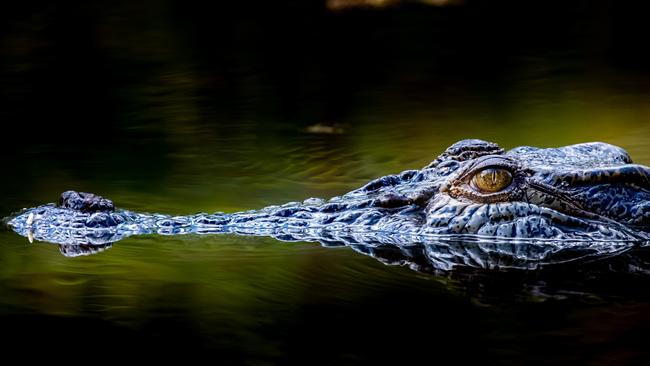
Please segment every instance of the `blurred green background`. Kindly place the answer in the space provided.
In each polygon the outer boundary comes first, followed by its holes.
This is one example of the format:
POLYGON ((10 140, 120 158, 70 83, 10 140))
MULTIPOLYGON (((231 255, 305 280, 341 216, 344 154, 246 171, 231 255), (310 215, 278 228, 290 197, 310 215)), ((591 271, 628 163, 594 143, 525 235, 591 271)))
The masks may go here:
MULTIPOLYGON (((650 74, 648 5, 610 1, 225 1, 112 1, 27 1, 4 4, 0 17, 0 104, 2 168, 0 215, 55 200, 62 191, 73 189, 105 195, 125 209, 178 214, 251 209, 305 198, 338 196, 376 177, 426 165, 450 144, 462 138, 483 138, 509 148, 520 145, 553 146, 600 140, 626 148, 636 162, 650 165, 650 74)), ((631 364, 647 360, 648 280, 642 276, 597 278, 598 285, 562 282, 541 292, 533 274, 504 279, 493 274, 461 276, 419 274, 404 267, 390 267, 345 248, 322 248, 312 243, 285 244, 267 238, 217 237, 143 237, 126 239, 100 255, 78 258, 63 258, 53 244, 31 244, 9 231, 0 234, 0 318, 11 340, 4 351, 23 350, 35 345, 53 353, 63 347, 73 352, 119 355, 127 351, 154 356, 206 354, 226 364, 359 364, 451 355, 469 361, 508 364, 536 363, 631 364)))

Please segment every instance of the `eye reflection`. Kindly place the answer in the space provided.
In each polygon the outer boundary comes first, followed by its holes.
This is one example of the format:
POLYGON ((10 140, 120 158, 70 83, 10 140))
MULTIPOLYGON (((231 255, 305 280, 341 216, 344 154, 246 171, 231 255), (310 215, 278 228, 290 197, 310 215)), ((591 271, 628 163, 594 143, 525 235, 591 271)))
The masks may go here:
POLYGON ((471 180, 472 187, 482 193, 495 193, 509 187, 513 180, 512 173, 506 169, 500 168, 486 168, 475 174, 471 180))

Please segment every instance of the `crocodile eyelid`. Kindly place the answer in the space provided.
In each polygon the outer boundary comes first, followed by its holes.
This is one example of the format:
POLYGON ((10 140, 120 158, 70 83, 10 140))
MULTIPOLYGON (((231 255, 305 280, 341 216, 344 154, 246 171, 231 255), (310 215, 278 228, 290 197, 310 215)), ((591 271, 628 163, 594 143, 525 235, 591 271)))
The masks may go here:
POLYGON ((491 168, 502 169, 508 170, 514 177, 517 173, 520 170, 515 162, 509 158, 506 158, 502 156, 488 156, 481 159, 466 168, 456 179, 460 181, 467 181, 471 180, 473 176, 483 170, 491 168))

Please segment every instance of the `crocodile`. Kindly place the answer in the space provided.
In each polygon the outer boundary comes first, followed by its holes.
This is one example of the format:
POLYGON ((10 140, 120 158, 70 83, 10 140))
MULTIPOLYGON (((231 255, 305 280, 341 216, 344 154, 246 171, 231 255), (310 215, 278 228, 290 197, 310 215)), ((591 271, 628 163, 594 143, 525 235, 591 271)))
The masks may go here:
POLYGON ((60 244, 62 253, 72 256, 102 251, 116 241, 133 235, 150 234, 229 234, 270 236, 280 240, 318 242, 326 246, 345 245, 388 262, 406 263, 416 266, 425 264, 444 269, 459 264, 485 266, 537 264, 553 258, 567 258, 566 253, 587 253, 603 255, 647 244, 650 240, 650 168, 633 163, 628 153, 622 148, 602 142, 584 143, 555 148, 517 147, 506 151, 495 143, 476 139, 467 139, 454 143, 424 168, 381 177, 345 194, 326 200, 315 198, 255 210, 231 213, 202 213, 180 216, 116 209, 112 201, 95 194, 73 191, 64 192, 57 202, 23 210, 7 220, 8 226, 28 239, 60 244))

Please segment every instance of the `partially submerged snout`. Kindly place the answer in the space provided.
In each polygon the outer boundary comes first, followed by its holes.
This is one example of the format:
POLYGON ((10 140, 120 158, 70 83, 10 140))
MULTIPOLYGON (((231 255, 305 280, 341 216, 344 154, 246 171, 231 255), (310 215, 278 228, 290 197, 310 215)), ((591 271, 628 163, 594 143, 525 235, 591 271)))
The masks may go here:
POLYGON ((7 220, 7 225, 21 235, 26 236, 31 243, 34 239, 64 244, 74 243, 79 244, 89 244, 98 245, 113 242, 119 225, 126 222, 129 216, 124 213, 115 212, 112 201, 91 193, 67 191, 61 194, 58 204, 49 204, 24 210, 7 220))

